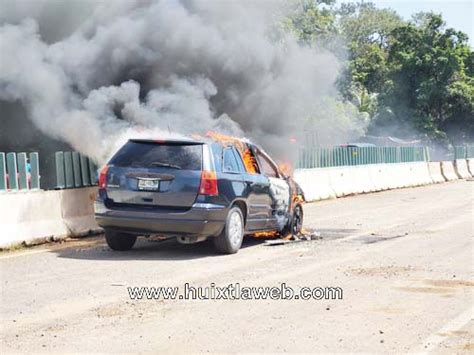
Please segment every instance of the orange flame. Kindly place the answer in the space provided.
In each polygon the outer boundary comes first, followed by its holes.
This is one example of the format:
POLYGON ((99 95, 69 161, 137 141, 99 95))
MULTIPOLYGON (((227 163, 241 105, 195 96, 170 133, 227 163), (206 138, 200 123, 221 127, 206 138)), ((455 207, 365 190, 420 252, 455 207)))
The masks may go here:
POLYGON ((282 163, 280 164, 279 165, 279 169, 283 174, 287 176, 291 176, 292 174, 292 167, 290 163, 282 163))
POLYGON ((251 174, 254 174, 258 173, 258 167, 257 163, 253 154, 247 146, 242 153, 241 151, 243 161, 247 172, 251 174))
POLYGON ((236 145, 239 149, 242 149, 244 145, 243 141, 237 137, 225 135, 217 132, 211 131, 206 132, 206 136, 216 141, 224 143, 232 143, 236 145))
POLYGON ((259 232, 252 234, 252 237, 257 238, 269 238, 280 237, 280 233, 279 233, 276 231, 269 231, 265 232, 259 232))
POLYGON ((246 171, 251 174, 255 174, 258 173, 258 165, 254 156, 250 149, 245 142, 240 139, 236 137, 221 134, 217 132, 209 131, 206 134, 206 136, 217 141, 224 143, 230 143, 234 144, 241 154, 245 167, 246 171))

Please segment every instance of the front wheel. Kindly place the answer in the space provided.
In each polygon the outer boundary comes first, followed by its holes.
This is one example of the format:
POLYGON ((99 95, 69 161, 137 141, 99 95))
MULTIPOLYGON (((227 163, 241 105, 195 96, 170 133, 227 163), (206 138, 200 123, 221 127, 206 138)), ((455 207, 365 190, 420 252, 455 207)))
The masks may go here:
POLYGON ((119 251, 123 251, 130 250, 134 245, 136 241, 137 236, 125 233, 106 230, 105 233, 105 238, 108 245, 112 250, 119 251))
POLYGON ((244 233, 244 220, 242 212, 239 207, 232 207, 227 215, 225 227, 219 236, 213 238, 214 245, 217 250, 221 253, 228 254, 233 254, 237 252, 240 248, 242 244, 244 233))
POLYGON ((295 206, 291 217, 287 224, 281 232, 282 235, 285 236, 291 233, 291 235, 295 235, 295 236, 301 233, 303 225, 303 209, 301 205, 297 204, 295 206))

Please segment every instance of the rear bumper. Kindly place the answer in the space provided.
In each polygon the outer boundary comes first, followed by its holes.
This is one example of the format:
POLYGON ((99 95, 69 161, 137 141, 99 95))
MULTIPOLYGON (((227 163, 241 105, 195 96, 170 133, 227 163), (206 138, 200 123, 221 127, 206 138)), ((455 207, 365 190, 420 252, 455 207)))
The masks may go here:
POLYGON ((186 211, 172 212, 139 211, 127 210, 108 209, 102 201, 95 201, 95 217, 98 225, 106 229, 112 229, 141 235, 154 234, 159 234, 173 236, 185 235, 190 236, 216 236, 222 231, 227 216, 228 208, 219 205, 211 204, 196 204, 190 209, 186 211))

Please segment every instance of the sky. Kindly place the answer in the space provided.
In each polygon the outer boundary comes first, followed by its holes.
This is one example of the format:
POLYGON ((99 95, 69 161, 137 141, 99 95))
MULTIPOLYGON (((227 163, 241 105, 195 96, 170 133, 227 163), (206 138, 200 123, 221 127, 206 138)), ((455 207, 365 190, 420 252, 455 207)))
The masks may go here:
POLYGON ((388 7, 395 10, 405 19, 410 19, 412 14, 422 11, 426 12, 431 11, 442 14, 447 26, 468 34, 470 46, 474 49, 474 0, 371 0, 377 7, 384 8, 388 7))

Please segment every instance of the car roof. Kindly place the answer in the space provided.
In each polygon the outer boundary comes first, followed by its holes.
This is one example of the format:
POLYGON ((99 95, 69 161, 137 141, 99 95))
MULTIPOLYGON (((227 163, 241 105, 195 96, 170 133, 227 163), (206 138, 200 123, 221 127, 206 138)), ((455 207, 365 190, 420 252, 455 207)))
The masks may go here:
POLYGON ((204 141, 200 141, 193 139, 188 139, 185 138, 181 139, 129 139, 129 141, 134 142, 141 143, 145 143, 152 144, 150 143, 161 144, 182 145, 182 144, 195 145, 205 144, 205 142, 204 141))
POLYGON ((223 145, 231 145, 236 146, 239 142, 255 149, 263 150, 262 148, 246 139, 243 139, 229 136, 230 140, 224 141, 212 136, 202 137, 204 139, 190 138, 192 137, 175 138, 165 139, 167 138, 159 139, 151 139, 133 138, 128 140, 132 142, 152 144, 159 144, 182 145, 184 144, 189 145, 216 144, 223 145))

